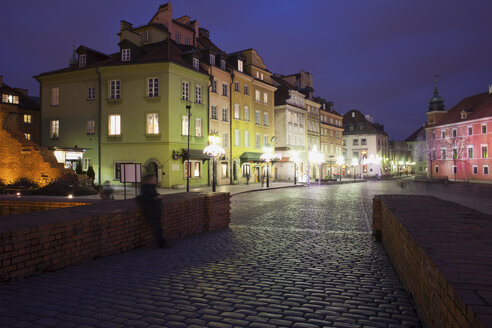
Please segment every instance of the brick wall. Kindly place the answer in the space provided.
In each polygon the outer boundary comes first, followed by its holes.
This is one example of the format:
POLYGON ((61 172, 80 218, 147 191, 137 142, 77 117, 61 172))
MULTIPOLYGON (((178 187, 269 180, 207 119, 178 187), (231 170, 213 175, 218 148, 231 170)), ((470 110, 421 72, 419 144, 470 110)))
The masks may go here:
MULTIPOLYGON (((66 202, 71 206, 48 211, 40 211, 15 215, 3 216, 0 221, 0 281, 5 282, 27 277, 47 271, 53 271, 74 264, 108 255, 124 252, 154 243, 151 230, 134 199, 121 201, 95 201, 86 205, 80 202, 66 202)), ((230 193, 181 193, 164 196, 162 221, 165 238, 172 240, 206 231, 213 231, 228 227, 230 210, 230 193)), ((32 203, 35 208, 40 208, 42 201, 32 202, 21 200, 4 200, 6 207, 11 202, 18 202, 15 208, 30 207, 32 203)))
POLYGON ((29 202, 10 200, 0 200, 0 216, 13 215, 41 211, 70 207, 76 206, 89 205, 89 203, 83 202, 82 203, 76 202, 65 202, 43 201, 33 201, 29 202))
POLYGON ((416 303, 417 311, 427 327, 492 327, 492 308, 490 303, 492 286, 492 267, 490 257, 492 249, 488 235, 492 229, 492 217, 463 206, 428 196, 385 195, 374 197, 373 227, 375 236, 379 236, 403 284, 416 303))

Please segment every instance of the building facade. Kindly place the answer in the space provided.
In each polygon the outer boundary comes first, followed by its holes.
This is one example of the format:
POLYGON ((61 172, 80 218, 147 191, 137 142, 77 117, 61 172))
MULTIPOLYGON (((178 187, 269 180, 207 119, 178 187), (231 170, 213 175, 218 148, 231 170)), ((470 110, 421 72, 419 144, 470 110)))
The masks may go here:
POLYGON ((343 156, 343 116, 336 112, 333 108, 333 104, 329 103, 327 108, 326 104, 322 104, 320 111, 320 151, 325 155, 326 165, 323 166, 322 176, 331 178, 335 175, 341 174, 341 166, 338 158, 343 156))
POLYGON ((405 141, 407 145, 408 149, 411 153, 411 160, 414 164, 410 172, 417 175, 427 175, 428 171, 427 166, 426 137, 425 124, 424 124, 410 135, 405 141))

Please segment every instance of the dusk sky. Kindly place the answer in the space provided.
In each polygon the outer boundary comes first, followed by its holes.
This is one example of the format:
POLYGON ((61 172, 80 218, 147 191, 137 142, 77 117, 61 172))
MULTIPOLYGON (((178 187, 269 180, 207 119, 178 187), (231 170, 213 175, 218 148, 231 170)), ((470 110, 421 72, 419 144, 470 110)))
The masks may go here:
MULTIPOLYGON (((303 70, 313 73, 315 94, 334 102, 336 110, 342 114, 353 108, 374 116, 374 120, 383 124, 391 139, 405 139, 425 121, 428 101, 433 91, 435 74, 439 75, 438 88, 448 110, 466 96, 488 91, 488 85, 492 83, 492 0, 459 1, 455 0, 424 1, 334 0, 305 0, 301 1, 253 0, 246 1, 226 0, 181 0, 172 2, 174 19, 186 14, 199 21, 199 26, 209 29, 211 39, 227 53, 255 47, 270 71, 288 75, 303 70)), ((11 87, 28 88, 31 95, 39 96, 39 85, 31 76, 67 66, 72 53, 72 44, 83 45, 109 54, 118 51, 119 20, 127 20, 135 26, 146 25, 164 0, 84 0, 17 0, 3 2, 0 14, 0 27, 2 34, 0 45, 0 74, 11 87)))

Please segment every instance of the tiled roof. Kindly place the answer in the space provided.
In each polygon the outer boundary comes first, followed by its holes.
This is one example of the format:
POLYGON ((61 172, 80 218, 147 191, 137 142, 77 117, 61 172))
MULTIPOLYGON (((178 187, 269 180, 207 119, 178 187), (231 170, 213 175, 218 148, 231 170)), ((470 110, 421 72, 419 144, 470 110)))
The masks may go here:
POLYGON ((421 141, 425 140, 425 128, 422 126, 421 126, 408 137, 404 140, 406 142, 421 141))
MULTIPOLYGON (((39 103, 35 102, 31 97, 27 96, 4 83, 3 82, 0 88, 0 94, 4 94, 14 95, 19 97, 19 105, 18 103, 19 108, 33 110, 39 110, 40 108, 39 103)), ((1 95, 0 97, 0 102, 1 100, 1 95)))
POLYGON ((366 118, 360 111, 353 109, 355 110, 351 110, 344 115, 343 116, 343 122, 344 130, 343 134, 375 134, 379 133, 382 134, 387 135, 384 130, 384 126, 377 123, 372 123, 366 119, 366 118), (350 125, 353 125, 355 129, 351 130, 349 129, 350 125), (353 118, 352 113, 355 113, 353 118), (360 129, 361 125, 364 128, 360 129))
POLYGON ((492 117, 492 94, 486 92, 480 94, 474 95, 466 98, 462 100, 452 108, 437 122, 436 126, 455 123, 468 121, 482 118, 487 117, 492 117), (466 111, 468 114, 466 118, 462 119, 461 114, 462 111, 466 111))

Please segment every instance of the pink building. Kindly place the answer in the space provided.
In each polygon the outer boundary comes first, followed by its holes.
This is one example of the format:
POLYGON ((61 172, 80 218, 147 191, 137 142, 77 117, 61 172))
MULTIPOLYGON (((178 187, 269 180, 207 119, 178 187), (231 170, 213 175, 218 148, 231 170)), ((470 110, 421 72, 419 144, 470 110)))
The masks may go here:
POLYGON ((426 113, 428 117, 426 146, 428 155, 429 169, 432 173, 431 177, 446 177, 450 180, 473 181, 484 181, 492 182, 492 174, 490 170, 492 166, 492 158, 489 154, 489 150, 492 145, 492 84, 487 92, 465 98, 448 111, 444 111, 444 99, 439 96, 435 87, 434 96, 430 101, 429 111, 426 113))

